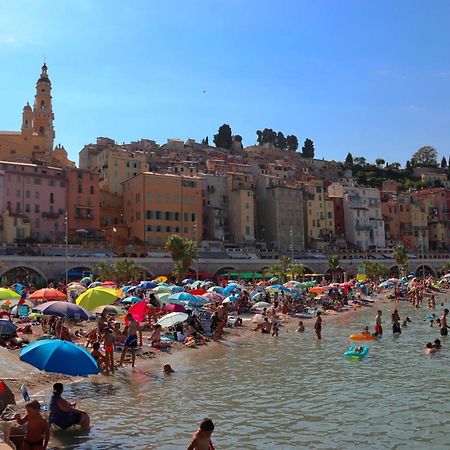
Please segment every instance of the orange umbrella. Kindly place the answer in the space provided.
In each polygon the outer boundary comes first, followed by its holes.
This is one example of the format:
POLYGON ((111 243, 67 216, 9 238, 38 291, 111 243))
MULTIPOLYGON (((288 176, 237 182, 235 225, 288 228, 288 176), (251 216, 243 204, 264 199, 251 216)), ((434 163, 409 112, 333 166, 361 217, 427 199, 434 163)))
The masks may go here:
POLYGON ((309 290, 310 293, 316 293, 318 294, 323 292, 327 289, 321 286, 313 286, 315 287, 311 287, 309 290))
POLYGON ((263 280, 259 282, 258 281, 257 286, 269 286, 269 282, 265 280, 263 280))
POLYGON ((57 289, 51 288, 45 288, 36 291, 29 296, 29 299, 38 300, 44 299, 48 301, 55 300, 60 300, 62 301, 67 300, 67 295, 57 289))

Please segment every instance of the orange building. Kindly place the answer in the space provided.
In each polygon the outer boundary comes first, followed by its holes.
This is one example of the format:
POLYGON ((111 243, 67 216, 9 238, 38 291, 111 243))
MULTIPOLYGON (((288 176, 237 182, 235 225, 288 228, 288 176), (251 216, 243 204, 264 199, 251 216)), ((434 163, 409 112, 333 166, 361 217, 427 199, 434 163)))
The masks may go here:
POLYGON ((151 247, 163 247, 168 237, 173 234, 178 234, 186 238, 200 242, 202 238, 202 179, 198 177, 190 177, 167 174, 144 172, 122 183, 124 203, 124 220, 129 228, 130 237, 151 247))
POLYGON ((81 238, 97 233, 100 229, 100 202, 99 179, 98 173, 92 171, 80 169, 68 169, 66 173, 67 186, 66 191, 66 203, 68 219, 68 225, 69 237, 77 236, 81 238))
POLYGON ((3 160, 10 161, 33 159, 43 161, 55 167, 75 167, 75 164, 67 158, 67 152, 61 145, 54 149, 54 143, 55 133, 53 123, 54 119, 54 115, 52 107, 51 84, 47 71, 47 67, 45 63, 42 67, 41 74, 36 84, 36 91, 34 104, 32 109, 28 103, 24 106, 22 114, 22 126, 20 131, 0 131, 0 153, 3 160))

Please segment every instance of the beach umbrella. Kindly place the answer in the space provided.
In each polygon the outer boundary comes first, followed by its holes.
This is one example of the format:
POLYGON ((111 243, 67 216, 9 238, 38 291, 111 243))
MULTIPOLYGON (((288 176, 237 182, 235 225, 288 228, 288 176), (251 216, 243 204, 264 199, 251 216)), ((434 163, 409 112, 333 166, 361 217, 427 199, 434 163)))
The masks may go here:
POLYGON ((224 299, 222 303, 227 304, 225 303, 230 303, 234 302, 239 299, 239 296, 233 295, 232 295, 228 296, 228 297, 224 299))
POLYGON ((284 287, 291 288, 296 288, 301 287, 301 283, 297 281, 293 280, 291 281, 289 281, 283 284, 284 287))
POLYGON ((180 293, 171 294, 169 297, 169 299, 170 303, 184 301, 189 301, 191 300, 195 302, 196 300, 197 299, 195 295, 185 292, 178 292, 180 293))
POLYGON ((32 312, 28 314, 28 318, 33 319, 31 320, 35 320, 36 319, 45 316, 42 313, 38 312, 32 312))
POLYGON ((254 304, 251 309, 254 310, 260 309, 269 308, 271 307, 271 303, 261 301, 254 304))
POLYGON ((90 311, 99 306, 111 304, 115 302, 117 298, 114 290, 109 289, 105 288, 96 288, 92 289, 89 289, 78 296, 75 303, 81 306, 87 310, 90 311))
POLYGON ((397 284, 401 281, 397 278, 391 278, 386 281, 388 281, 395 284, 397 284))
POLYGON ((187 292, 194 295, 202 295, 206 293, 207 291, 205 289, 197 288, 196 289, 192 289, 187 292))
POLYGON ((106 287, 115 288, 117 285, 117 283, 113 281, 103 281, 105 282, 101 282, 101 286, 106 287))
POLYGON ((393 287, 394 285, 394 283, 387 281, 385 281, 381 283, 377 286, 380 287, 393 287))
POLYGON ((131 285, 125 285, 127 286, 122 286, 122 288, 121 288, 124 293, 127 293, 129 289, 136 287, 131 285))
POLYGON ((81 284, 76 282, 75 282, 68 284, 67 288, 69 290, 67 291, 72 291, 77 293, 79 294, 85 291, 87 288, 81 284))
POLYGON ((82 284, 85 286, 88 286, 92 281, 91 277, 85 277, 81 279, 80 282, 82 284))
POLYGON ((13 288, 16 293, 21 294, 23 290, 24 286, 24 285, 20 283, 16 283, 12 285, 11 288, 13 288))
POLYGON ((100 314, 105 313, 106 315, 115 316, 119 316, 124 314, 124 312, 120 307, 113 305, 104 305, 97 307, 92 310, 91 313, 96 314, 100 314))
POLYGON ((143 289, 144 290, 156 288, 158 285, 159 284, 153 281, 142 281, 138 284, 137 288, 139 289, 143 289))
POLYGON ((224 288, 220 286, 213 286, 209 287, 207 291, 210 292, 215 292, 221 294, 224 288))
POLYGON ((188 300, 182 300, 182 303, 190 307, 200 307, 206 304, 207 303, 209 303, 209 300, 200 296, 193 296, 195 297, 188 300))
POLYGON ((184 292, 184 288, 181 286, 179 286, 175 285, 170 288, 170 292, 173 293, 184 292))
POLYGON ((143 322, 150 311, 149 306, 149 304, 145 302, 139 302, 135 304, 128 310, 128 314, 131 314, 135 320, 139 322, 143 322))
POLYGON ((218 303, 222 301, 223 300, 223 296, 216 292, 207 292, 201 296, 206 299, 210 302, 216 302, 218 303))
POLYGON ((0 300, 13 299, 22 297, 18 294, 18 293, 10 289, 6 288, 0 288, 0 300))
POLYGON ((166 276, 161 276, 163 275, 159 276, 152 281, 154 281, 158 283, 166 283, 168 281, 168 277, 166 276))
POLYGON ((316 282, 314 281, 308 281, 306 282, 302 282, 300 285, 300 287, 305 288, 312 287, 316 285, 316 282))
POLYGON ((223 290, 221 294, 225 297, 236 291, 238 291, 242 289, 241 286, 238 285, 234 283, 232 284, 228 284, 223 290))
POLYGON ((4 309, 9 309, 11 307, 12 303, 12 301, 8 299, 6 300, 4 300, 0 302, 1 307, 4 309))
POLYGON ((171 290, 172 289, 168 286, 160 286, 162 285, 158 286, 152 290, 154 294, 165 293, 169 293, 171 290))
POLYGON ((280 291, 285 292, 289 292, 289 288, 286 287, 282 285, 273 285, 266 288, 269 290, 280 291))
POLYGON ((313 294, 321 293, 326 291, 326 288, 321 286, 314 286, 309 289, 309 293, 315 293, 313 294))
POLYGON ((122 302, 120 303, 127 304, 132 304, 140 302, 144 302, 145 300, 139 297, 135 296, 129 296, 120 301, 122 302))
POLYGON ((185 307, 183 305, 173 304, 168 304, 164 306, 164 308, 167 313, 171 313, 180 312, 185 313, 186 311, 185 307))
POLYGON ((99 370, 97 362, 85 348, 74 344, 70 342, 57 339, 45 339, 36 341, 22 349, 20 353, 19 359, 41 370, 48 372, 57 373, 74 376, 84 376, 92 374, 98 374, 99 370))
POLYGON ((273 277, 268 280, 268 281, 270 284, 274 283, 278 281, 278 278, 277 277, 273 277))
POLYGON ((62 292, 56 289, 52 288, 45 288, 36 291, 28 297, 33 300, 40 300, 44 299, 48 301, 62 301, 67 300, 67 295, 62 292))
POLYGON ((99 281, 95 281, 97 282, 91 282, 88 286, 89 289, 101 286, 103 284, 99 281))
POLYGON ((195 281, 194 280, 190 278, 186 278, 182 280, 182 284, 191 284, 195 281))
POLYGON ((260 281, 255 285, 260 286, 269 286, 269 282, 267 280, 263 280, 261 281, 260 281))
POLYGON ((17 336, 17 331, 16 333, 17 328, 15 324, 9 320, 7 319, 0 319, 0 335, 13 336, 17 336))
POLYGON ((159 325, 163 328, 168 328, 182 322, 186 321, 189 317, 187 313, 175 312, 164 315, 164 316, 157 321, 158 326, 159 325))
POLYGON ((34 309, 45 315, 60 317, 65 317, 79 321, 83 321, 93 319, 93 316, 87 311, 79 305, 67 302, 54 301, 50 301, 36 307, 34 309))
POLYGON ((259 299, 263 297, 263 293, 261 292, 259 292, 255 294, 251 297, 251 300, 255 302, 259 300, 259 299))
MULTIPOLYGON (((162 304, 166 304, 170 302, 169 297, 170 297, 170 293, 159 293, 161 294, 156 294, 156 297, 159 303, 162 304)), ((176 302, 179 304, 181 304, 181 302, 176 302)))
POLYGON ((259 313, 256 313, 251 320, 252 323, 256 323, 256 324, 260 323, 264 323, 265 319, 264 315, 259 313))
POLYGON ((192 282, 191 284, 191 288, 194 289, 198 289, 203 287, 204 283, 203 281, 199 280, 192 282))

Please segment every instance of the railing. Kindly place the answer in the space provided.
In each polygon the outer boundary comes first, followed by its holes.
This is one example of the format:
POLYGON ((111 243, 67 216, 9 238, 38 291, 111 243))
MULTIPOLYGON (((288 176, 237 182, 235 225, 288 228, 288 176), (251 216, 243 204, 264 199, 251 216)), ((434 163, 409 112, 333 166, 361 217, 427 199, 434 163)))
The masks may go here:
POLYGON ((60 215, 59 212, 56 212, 49 211, 45 212, 42 212, 41 215, 44 218, 51 219, 55 219, 59 218, 60 215))

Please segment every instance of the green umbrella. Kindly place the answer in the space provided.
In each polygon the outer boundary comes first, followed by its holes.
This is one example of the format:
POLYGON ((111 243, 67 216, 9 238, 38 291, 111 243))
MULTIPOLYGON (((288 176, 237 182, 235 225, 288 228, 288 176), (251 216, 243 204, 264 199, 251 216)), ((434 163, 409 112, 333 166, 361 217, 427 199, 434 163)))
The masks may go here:
POLYGON ((89 289, 78 296, 75 303, 89 311, 90 311, 100 306, 109 305, 115 302, 117 298, 115 290, 104 288, 99 287, 89 289))

